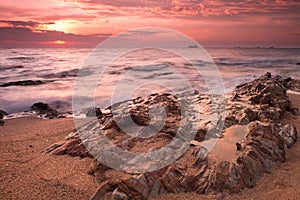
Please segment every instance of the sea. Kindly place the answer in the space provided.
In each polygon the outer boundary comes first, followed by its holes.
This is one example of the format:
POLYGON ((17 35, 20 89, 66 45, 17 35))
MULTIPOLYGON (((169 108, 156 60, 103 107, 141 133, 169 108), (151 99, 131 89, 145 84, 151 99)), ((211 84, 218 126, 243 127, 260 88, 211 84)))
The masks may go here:
POLYGON ((185 91, 184 83, 201 93, 210 93, 210 82, 215 80, 216 87, 222 88, 225 94, 229 93, 238 85, 252 80, 268 72, 285 77, 300 79, 300 48, 204 48, 208 55, 203 58, 198 56, 199 48, 186 48, 152 49, 138 49, 127 51, 115 48, 95 50, 84 48, 0 48, 0 86, 9 83, 7 87, 0 87, 0 109, 10 113, 16 113, 30 110, 31 105, 37 102, 48 103, 63 112, 72 111, 72 103, 75 97, 84 103, 86 91, 92 91, 89 95, 94 93, 94 101, 96 105, 102 108, 109 106, 113 101, 121 101, 130 97, 145 96, 155 92, 185 91), (15 85, 15 81, 39 80, 44 84, 30 85, 15 85), (180 55, 191 55, 186 58, 180 55))

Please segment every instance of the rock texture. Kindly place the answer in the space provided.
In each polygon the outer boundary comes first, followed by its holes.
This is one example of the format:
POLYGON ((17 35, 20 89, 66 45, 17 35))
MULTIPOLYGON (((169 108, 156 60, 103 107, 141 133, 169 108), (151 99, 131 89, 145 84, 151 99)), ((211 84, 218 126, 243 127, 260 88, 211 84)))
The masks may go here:
MULTIPOLYGON (((213 194, 237 192, 246 187, 253 187, 262 174, 271 172, 273 166, 284 161, 287 150, 297 141, 297 131, 293 125, 280 122, 285 112, 296 113, 287 95, 287 89, 299 89, 299 81, 287 79, 267 73, 263 76, 251 82, 237 86, 232 95, 226 96, 226 114, 223 118, 219 108, 213 108, 211 96, 195 93, 187 97, 190 101, 197 102, 200 106, 199 112, 204 115, 212 115, 219 120, 217 124, 208 118, 201 118, 195 137, 187 151, 178 159, 171 164, 161 169, 146 173, 130 174, 114 170, 100 163, 96 163, 90 174, 94 175, 102 185, 91 199, 145 199, 150 196, 167 193, 196 192, 200 194, 213 194), (222 142, 222 134, 215 134, 220 130, 225 134, 227 129, 238 125, 246 126, 246 133, 242 141, 235 142, 236 151, 232 159, 217 159, 212 155, 206 156, 208 150, 200 145, 204 142, 220 137, 219 142, 222 142), (225 125, 221 128, 218 124, 225 125)), ((116 104, 97 115, 100 124, 105 136, 112 142, 124 150, 131 152, 145 152, 158 149, 170 143, 179 129, 181 118, 181 106, 176 96, 169 94, 153 94, 146 98, 140 98, 116 104), (130 137, 122 131, 115 121, 122 122, 125 112, 137 125, 144 126, 152 123, 151 112, 157 104, 163 106, 166 112, 155 117, 162 116, 157 121, 165 121, 164 125, 158 133, 149 137, 143 137, 148 134, 142 131, 130 137), (114 113, 110 112, 113 106, 114 113)), ((82 144, 86 141, 81 141, 77 132, 73 132, 64 141, 54 144, 46 149, 47 153, 54 155, 68 154, 72 156, 93 157, 82 144)), ((144 168, 151 168, 151 163, 144 168)), ((221 96, 219 101, 224 101, 221 96)), ((156 113, 161 112, 156 109, 156 113)))
POLYGON ((0 126, 3 126, 5 122, 1 120, 5 117, 4 116, 8 114, 8 113, 2 110, 0 110, 0 126))
POLYGON ((38 114, 42 115, 47 118, 53 118, 58 117, 59 114, 58 111, 52 108, 47 104, 42 102, 37 102, 39 103, 35 103, 31 106, 31 110, 36 112, 38 114))

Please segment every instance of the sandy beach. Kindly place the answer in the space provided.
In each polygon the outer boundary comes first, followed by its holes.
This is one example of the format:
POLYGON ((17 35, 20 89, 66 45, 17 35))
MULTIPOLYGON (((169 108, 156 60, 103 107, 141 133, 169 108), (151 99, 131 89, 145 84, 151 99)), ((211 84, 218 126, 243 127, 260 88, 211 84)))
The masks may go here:
POLYGON ((81 159, 77 157, 63 156, 50 156, 43 153, 44 149, 53 143, 64 138, 69 133, 74 129, 73 123, 73 119, 69 118, 63 119, 46 120, 37 118, 17 118, 15 119, 5 120, 5 125, 0 128, 1 145, 0 150, 1 157, 0 164, 1 168, 0 173, 0 199, 88 199, 94 193, 98 186, 93 176, 89 176, 87 172, 93 160, 89 158, 81 159))
MULTIPOLYGON (((43 153, 43 150, 55 142, 62 140, 74 129, 73 119, 69 118, 48 120, 30 117, 5 120, 5 125, 0 128, 0 169, 0 199, 86 199, 90 198, 99 186, 94 177, 87 173, 92 164, 92 159, 86 158, 71 157, 67 155, 59 156, 50 156, 43 153)), ((270 174, 264 174, 257 183, 255 187, 251 189, 245 189, 239 194, 226 195, 224 199, 297 199, 300 195, 299 184, 300 186, 300 146, 298 141, 288 152, 285 162, 276 166, 270 174)), ((215 199, 217 196, 199 195, 195 193, 185 193, 183 194, 171 194, 161 195, 151 199, 215 199)), ((287 113, 283 120, 293 124, 300 130, 300 117, 287 113)), ((300 95, 294 94, 288 94, 294 106, 300 108, 300 95)))

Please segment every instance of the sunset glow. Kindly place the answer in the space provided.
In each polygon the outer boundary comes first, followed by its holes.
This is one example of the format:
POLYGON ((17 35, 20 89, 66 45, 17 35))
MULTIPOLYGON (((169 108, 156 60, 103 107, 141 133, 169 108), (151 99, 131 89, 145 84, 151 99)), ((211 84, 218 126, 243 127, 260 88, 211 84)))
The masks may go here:
POLYGON ((56 22, 52 24, 48 24, 44 27, 46 30, 50 30, 51 32, 51 30, 63 32, 68 33, 70 31, 71 27, 70 22, 68 21, 56 21, 56 22))
POLYGON ((212 1, 204 0, 168 0, 164 1, 148 0, 134 0, 128 1, 116 0, 112 1, 106 0, 47 0, 43 1, 29 0, 25 4, 21 1, 1 0, 0 5, 1 16, 0 21, 0 46, 13 46, 20 41, 20 46, 38 44, 42 44, 47 41, 65 41, 64 45, 94 46, 108 37, 130 29, 144 27, 159 27, 171 29, 181 32, 193 38, 205 46, 267 46, 298 47, 300 42, 300 2, 296 0, 233 1, 221 0, 212 1))
POLYGON ((67 43, 64 41, 58 40, 53 42, 55 44, 61 45, 67 43))

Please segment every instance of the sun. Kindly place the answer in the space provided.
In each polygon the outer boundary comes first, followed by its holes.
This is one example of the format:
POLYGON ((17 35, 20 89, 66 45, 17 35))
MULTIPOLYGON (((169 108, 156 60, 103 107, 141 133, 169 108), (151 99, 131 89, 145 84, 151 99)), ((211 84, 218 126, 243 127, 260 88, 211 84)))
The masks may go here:
POLYGON ((66 44, 66 42, 61 40, 57 40, 52 42, 57 45, 61 45, 66 44))
POLYGON ((46 29, 49 30, 58 31, 65 32, 69 32, 70 27, 70 23, 71 22, 67 21, 63 20, 65 21, 56 21, 52 24, 50 24, 46 25, 46 29))

